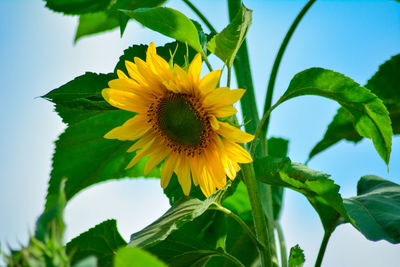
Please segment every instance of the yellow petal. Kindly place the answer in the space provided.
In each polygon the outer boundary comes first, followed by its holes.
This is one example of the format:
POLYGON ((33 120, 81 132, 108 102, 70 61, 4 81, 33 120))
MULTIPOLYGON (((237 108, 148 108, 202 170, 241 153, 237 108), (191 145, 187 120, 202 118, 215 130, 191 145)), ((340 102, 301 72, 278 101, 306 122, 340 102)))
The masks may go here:
POLYGON ((222 107, 215 109, 208 110, 208 111, 210 114, 215 116, 219 118, 222 118, 231 116, 237 113, 237 110, 232 106, 225 106, 223 107, 222 107))
POLYGON ((156 166, 168 155, 168 152, 164 149, 159 149, 157 150, 151 154, 150 155, 149 159, 146 163, 145 169, 144 170, 144 174, 146 175, 156 166))
POLYGON ((253 161, 249 153, 244 148, 237 144, 226 139, 223 139, 222 142, 223 142, 226 155, 232 160, 239 163, 249 163, 253 161))
POLYGON ((176 83, 178 86, 182 94, 183 93, 192 93, 192 87, 188 78, 188 75, 179 65, 175 64, 173 69, 174 73, 174 78, 176 79, 176 83))
POLYGON ((200 82, 199 88, 200 90, 203 95, 206 95, 216 88, 219 82, 221 73, 221 70, 217 70, 209 73, 202 78, 200 82))
POLYGON ((108 86, 113 89, 117 89, 118 90, 131 92, 140 95, 142 95, 142 89, 138 83, 131 79, 115 79, 108 82, 108 86))
POLYGON ((147 99, 134 94, 132 92, 124 91, 119 90, 110 88, 102 89, 102 95, 105 100, 111 105, 120 109, 121 109, 137 113, 146 113, 148 109, 146 105, 150 103, 147 99))
POLYGON ((126 60, 125 63, 126 68, 130 77, 136 81, 138 83, 143 86, 148 86, 148 84, 146 80, 144 78, 140 73, 137 67, 133 62, 129 61, 126 60))
POLYGON ((203 100, 203 104, 207 107, 211 106, 218 107, 224 106, 231 105, 235 103, 242 97, 245 92, 245 90, 241 89, 230 90, 229 88, 225 87, 220 87, 222 88, 218 88, 213 91, 203 100))
POLYGON ((157 55, 155 43, 154 45, 154 42, 151 42, 148 47, 146 54, 146 60, 147 62, 151 61, 151 57, 155 55, 157 55))
POLYGON ((234 142, 242 143, 246 143, 252 141, 254 138, 254 136, 245 132, 244 132, 237 128, 233 126, 232 126, 228 123, 223 122, 219 122, 220 128, 216 130, 218 134, 219 134, 230 140, 234 142))
POLYGON ((201 55, 199 52, 194 58, 190 64, 188 69, 188 73, 191 78, 192 84, 192 86, 196 85, 199 83, 200 79, 200 75, 201 71, 202 61, 201 55))
POLYGON ((137 57, 135 57, 135 64, 137 67, 137 69, 142 76, 146 81, 147 84, 149 85, 148 90, 150 90, 157 94, 159 94, 161 91, 159 79, 159 77, 153 73, 146 63, 141 59, 137 57))
POLYGON ((179 184, 180 184, 184 194, 187 196, 189 195, 191 187, 191 183, 190 168, 189 163, 186 157, 182 155, 178 156, 178 160, 174 170, 177 175, 179 184))
POLYGON ((218 130, 220 127, 220 123, 216 118, 215 116, 211 115, 210 118, 210 123, 212 127, 214 130, 218 130))
POLYGON ((170 181, 174 168, 175 168, 176 160, 175 154, 171 154, 166 160, 162 168, 161 175, 161 187, 165 189, 168 185, 170 181))
POLYGON ((205 168, 202 173, 201 177, 199 181, 200 183, 200 188, 203 193, 207 198, 211 195, 216 191, 216 187, 213 182, 210 174, 206 168, 205 168))
POLYGON ((154 139, 147 144, 147 145, 137 152, 135 156, 129 163, 126 167, 125 169, 128 169, 132 167, 140 160, 145 156, 149 154, 151 151, 152 150, 151 147, 153 144, 154 139))
POLYGON ((129 152, 133 152, 137 150, 146 146, 146 144, 154 138, 154 135, 149 133, 148 133, 138 140, 126 151, 129 152))
POLYGON ((216 186, 219 190, 220 189, 225 186, 226 182, 226 173, 221 161, 221 159, 216 147, 211 145, 210 144, 210 148, 204 152, 205 159, 207 163, 206 166, 211 176, 213 182, 216 186))
POLYGON ((140 115, 137 115, 131 119, 127 121, 121 126, 115 128, 110 131, 106 134, 105 134, 104 138, 111 139, 117 139, 123 141, 128 140, 133 141, 139 138, 145 134, 149 129, 149 128, 146 124, 145 117, 140 115))

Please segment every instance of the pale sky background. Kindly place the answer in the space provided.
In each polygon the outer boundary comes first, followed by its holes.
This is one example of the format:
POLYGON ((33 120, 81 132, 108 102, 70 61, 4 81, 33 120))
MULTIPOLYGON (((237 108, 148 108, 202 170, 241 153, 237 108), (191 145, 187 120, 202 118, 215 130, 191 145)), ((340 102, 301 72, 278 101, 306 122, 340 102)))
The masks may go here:
MULTIPOLYGON (((65 127, 53 109, 52 104, 38 97, 62 85, 87 71, 107 73, 112 71, 122 51, 131 45, 155 41, 157 46, 171 40, 144 28, 133 22, 129 23, 124 37, 120 39, 118 30, 80 40, 77 44, 73 46, 73 38, 78 18, 54 13, 44 7, 44 1, 20 0, 0 0, 0 80, 1 88, 0 123, 1 127, 0 136, 1 159, 0 164, 0 246, 5 249, 7 243, 14 247, 27 241, 28 233, 33 231, 34 224, 43 209, 55 140, 65 127)), ((274 101, 286 90, 292 76, 298 72, 316 66, 334 70, 345 74, 363 85, 377 70, 379 65, 394 55, 400 53, 400 4, 390 0, 383 1, 318 1, 298 27, 283 59, 276 86, 274 101)), ((67 226, 66 241, 107 219, 116 218, 121 235, 127 240, 132 233, 140 230, 163 214, 169 207, 168 200, 162 193, 158 179, 126 179, 98 184, 80 193, 68 204, 65 214, 67 226)), ((290 24, 306 1, 275 1, 249 0, 244 3, 254 11, 253 24, 249 32, 248 41, 259 110, 264 102, 266 82, 277 50, 290 24)), ((394 137, 389 174, 384 163, 375 151, 371 141, 364 140, 355 146, 351 143, 342 142, 317 156, 309 163, 309 167, 331 174, 336 183, 340 185, 343 198, 355 195, 357 181, 363 175, 374 174, 400 183, 400 137, 394 137)), ((272 115, 270 134, 290 139, 289 155, 293 161, 304 163, 310 150, 322 137, 338 106, 336 102, 316 97, 302 97, 287 102, 278 108, 272 115)), ((329 242, 323 266, 397 266, 400 259, 400 246, 391 244, 385 241, 375 242, 368 241, 349 224, 337 228, 329 242)), ((288 248, 299 244, 306 254, 306 266, 313 266, 322 237, 323 231, 317 215, 303 196, 295 192, 287 191, 282 221, 288 248)), ((218 30, 222 30, 228 21, 225 0, 192 1, 203 11, 218 30)), ((167 1, 167 6, 176 8, 191 18, 198 19, 180 0, 167 1)), ((214 68, 222 68, 222 63, 213 57, 214 68)))

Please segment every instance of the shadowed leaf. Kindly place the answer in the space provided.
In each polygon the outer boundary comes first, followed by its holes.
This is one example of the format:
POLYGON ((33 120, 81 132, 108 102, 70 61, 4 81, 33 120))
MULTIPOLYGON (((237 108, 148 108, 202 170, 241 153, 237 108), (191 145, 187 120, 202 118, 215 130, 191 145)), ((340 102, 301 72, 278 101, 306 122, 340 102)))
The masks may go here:
POLYGON ((126 246, 126 242, 121 236, 118 231, 115 220, 108 220, 99 224, 71 240, 66 246, 68 255, 72 255, 72 264, 77 263, 90 256, 96 256, 99 266, 113 266, 113 259, 114 255, 120 247, 126 246))
POLYGON ((354 221, 355 227, 368 239, 374 241, 382 240, 382 239, 395 244, 400 243, 400 185, 373 175, 369 175, 361 178, 358 183, 357 190, 357 196, 348 199, 344 199, 344 204, 348 214, 354 221))

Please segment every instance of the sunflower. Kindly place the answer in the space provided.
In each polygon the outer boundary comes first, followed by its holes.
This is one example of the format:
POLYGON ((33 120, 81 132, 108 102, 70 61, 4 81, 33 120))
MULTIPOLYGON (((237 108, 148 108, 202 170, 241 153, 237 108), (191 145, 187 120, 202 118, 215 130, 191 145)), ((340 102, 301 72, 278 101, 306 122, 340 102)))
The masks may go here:
POLYGON ((149 156, 144 170, 146 174, 159 164, 164 161, 161 173, 161 187, 166 188, 174 171, 185 195, 189 195, 192 181, 194 185, 199 186, 206 197, 224 186, 228 177, 233 180, 240 168, 238 163, 250 163, 252 159, 248 152, 241 146, 237 144, 251 141, 254 137, 229 124, 218 119, 234 115, 237 111, 232 105, 240 99, 246 90, 241 89, 231 90, 226 87, 216 88, 219 82, 221 71, 217 70, 209 73, 200 79, 202 60, 200 53, 196 55, 186 71, 176 64, 172 67, 161 57, 157 54, 155 44, 151 43, 148 48, 145 61, 135 57, 134 63, 129 61, 125 62, 128 75, 117 69, 118 79, 111 80, 108 84, 109 88, 103 89, 102 94, 105 100, 114 107, 133 112, 137 114, 122 125, 111 130, 104 137, 110 139, 136 141, 127 151, 137 153, 126 168, 131 167, 144 157, 149 156))

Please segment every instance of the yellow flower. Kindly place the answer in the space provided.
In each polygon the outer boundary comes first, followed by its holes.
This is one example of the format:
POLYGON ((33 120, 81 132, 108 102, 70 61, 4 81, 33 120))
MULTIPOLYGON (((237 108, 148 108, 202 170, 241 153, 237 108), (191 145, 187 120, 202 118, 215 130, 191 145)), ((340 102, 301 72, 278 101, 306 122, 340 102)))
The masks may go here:
POLYGON ((161 174, 161 187, 166 188, 174 171, 185 195, 189 195, 192 179, 195 186, 199 185, 205 196, 210 196, 215 190, 223 187, 226 183, 226 176, 233 180, 240 168, 238 163, 248 163, 253 160, 246 150, 236 143, 244 143, 252 140, 253 136, 238 129, 225 122, 221 122, 217 119, 234 115, 237 111, 232 105, 240 99, 246 90, 241 89, 231 90, 226 87, 216 88, 220 78, 221 70, 213 71, 200 79, 202 60, 200 54, 196 55, 188 68, 187 72, 175 64, 172 69, 169 64, 157 54, 155 44, 151 43, 148 48, 145 62, 136 56, 133 62, 125 61, 129 76, 118 69, 118 78, 109 82, 109 88, 102 90, 102 95, 107 102, 117 108, 137 113, 133 118, 128 120, 121 126, 115 128, 106 134, 105 138, 112 139, 136 141, 127 151, 137 153, 126 168, 130 168, 145 156, 149 156, 145 169, 146 174, 165 159, 161 174))

